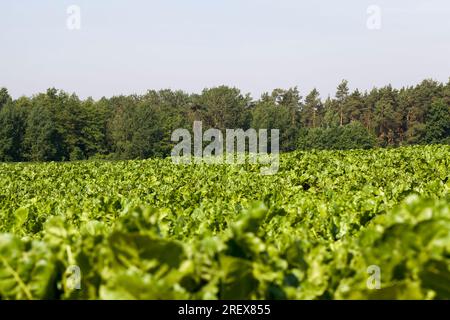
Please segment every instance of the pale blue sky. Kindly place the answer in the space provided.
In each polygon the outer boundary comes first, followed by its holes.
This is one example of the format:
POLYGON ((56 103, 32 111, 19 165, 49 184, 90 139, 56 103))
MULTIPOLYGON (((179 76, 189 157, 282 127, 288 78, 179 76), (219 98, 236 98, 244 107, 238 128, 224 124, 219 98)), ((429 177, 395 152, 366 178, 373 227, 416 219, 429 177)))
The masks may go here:
POLYGON ((223 84, 238 87, 256 97, 261 93, 278 87, 285 88, 297 86, 304 95, 316 86, 324 96, 333 93, 342 78, 348 79, 352 88, 368 89, 390 83, 397 87, 415 84, 427 77, 447 82, 450 75, 450 0, 317 0, 313 1, 285 0, 70 0, 0 0, 0 87, 6 86, 14 97, 33 94, 54 87, 77 93, 81 97, 91 96, 95 98, 120 94, 143 93, 148 89, 169 88, 197 92, 204 88, 223 84), (81 9, 81 31, 69 31, 66 26, 68 5, 78 5, 81 9), (365 26, 368 16, 366 12, 369 5, 378 5, 382 10, 381 30, 370 30, 365 26))

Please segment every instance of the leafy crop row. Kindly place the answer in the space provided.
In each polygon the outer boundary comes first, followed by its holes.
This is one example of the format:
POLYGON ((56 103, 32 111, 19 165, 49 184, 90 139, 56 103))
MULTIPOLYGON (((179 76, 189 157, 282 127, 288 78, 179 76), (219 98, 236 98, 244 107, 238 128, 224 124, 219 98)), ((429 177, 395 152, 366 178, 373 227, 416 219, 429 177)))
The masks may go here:
POLYGON ((173 165, 169 159, 139 161, 30 164, 0 164, 0 299, 370 299, 450 299, 450 148, 446 146, 426 146, 391 150, 298 152, 282 155, 279 173, 273 176, 260 176, 258 165, 173 165), (377 266, 381 272, 381 289, 368 288, 369 266, 377 266), (69 286, 74 265, 80 269, 80 287, 69 286))

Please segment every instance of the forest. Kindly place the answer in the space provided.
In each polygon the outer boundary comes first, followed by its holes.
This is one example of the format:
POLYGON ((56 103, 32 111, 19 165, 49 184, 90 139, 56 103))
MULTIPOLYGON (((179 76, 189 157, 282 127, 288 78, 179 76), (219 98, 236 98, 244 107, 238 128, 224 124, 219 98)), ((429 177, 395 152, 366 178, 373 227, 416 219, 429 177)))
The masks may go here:
POLYGON ((389 85, 368 91, 350 90, 348 81, 344 80, 338 85, 334 96, 322 97, 316 88, 304 95, 298 88, 276 89, 269 93, 265 93, 257 100, 237 88, 223 86, 204 89, 199 95, 167 89, 158 91, 150 90, 142 95, 123 95, 95 100, 91 98, 81 99, 76 95, 52 88, 43 93, 13 99, 6 88, 0 88, 0 161, 7 162, 70 161, 92 159, 125 160, 168 156, 174 144, 171 140, 171 133, 178 128, 192 129, 193 121, 202 121, 204 129, 215 128, 222 130, 229 128, 280 129, 280 151, 285 152, 296 150, 367 149, 378 147, 393 147, 422 144, 450 144, 450 84, 427 79, 416 85, 397 89, 389 85))

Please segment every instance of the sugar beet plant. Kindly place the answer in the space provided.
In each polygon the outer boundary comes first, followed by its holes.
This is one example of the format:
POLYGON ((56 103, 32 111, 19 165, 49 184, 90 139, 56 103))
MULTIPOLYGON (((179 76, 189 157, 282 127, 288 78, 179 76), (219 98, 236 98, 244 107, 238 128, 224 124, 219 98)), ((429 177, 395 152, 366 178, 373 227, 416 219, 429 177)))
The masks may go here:
POLYGON ((393 150, 296 152, 282 155, 278 175, 260 176, 258 165, 175 165, 168 159, 138 161, 29 164, 0 164, 0 299, 450 299, 450 146, 427 146, 402 148, 393 150))

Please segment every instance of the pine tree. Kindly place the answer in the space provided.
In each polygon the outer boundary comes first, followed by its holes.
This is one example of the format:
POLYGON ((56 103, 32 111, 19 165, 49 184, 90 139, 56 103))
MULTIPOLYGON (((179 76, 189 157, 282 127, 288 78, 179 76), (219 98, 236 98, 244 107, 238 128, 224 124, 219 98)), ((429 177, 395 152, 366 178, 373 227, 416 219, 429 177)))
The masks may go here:
POLYGON ((344 126, 344 114, 345 104, 347 100, 349 92, 348 84, 348 80, 344 80, 338 85, 336 95, 337 102, 337 106, 339 111, 339 120, 340 126, 344 126))
POLYGON ((11 102, 12 100, 10 95, 9 94, 7 89, 5 88, 0 88, 0 111, 4 105, 6 105, 7 102, 11 102))
POLYGON ((323 106, 321 101, 319 92, 315 88, 306 96, 304 105, 301 112, 301 122, 303 128, 315 128, 321 125, 321 118, 323 106))

